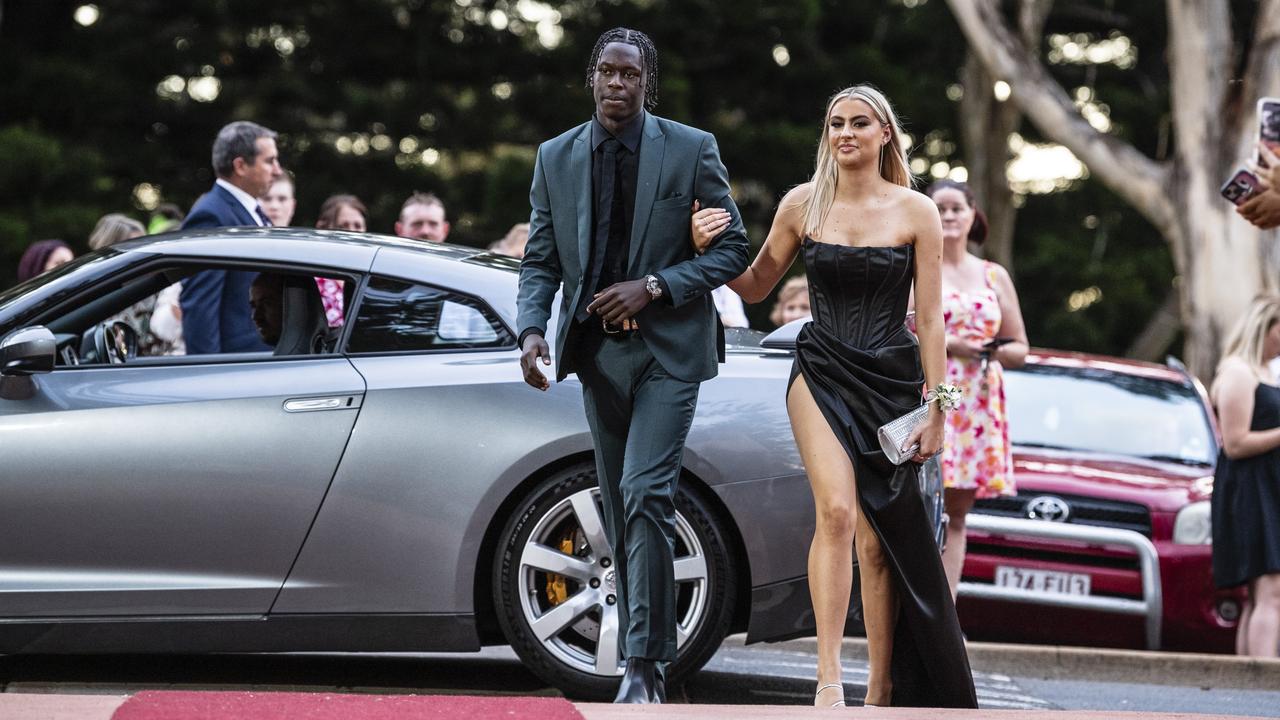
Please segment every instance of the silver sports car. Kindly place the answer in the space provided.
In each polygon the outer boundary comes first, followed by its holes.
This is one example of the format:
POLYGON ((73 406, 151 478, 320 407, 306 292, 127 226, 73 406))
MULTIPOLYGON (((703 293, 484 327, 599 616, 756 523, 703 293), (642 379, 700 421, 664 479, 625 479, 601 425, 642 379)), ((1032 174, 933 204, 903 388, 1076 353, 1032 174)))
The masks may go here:
MULTIPOLYGON (((610 697, 618 676, 616 578, 602 529, 589 436, 578 383, 571 379, 542 394, 522 382, 515 339, 516 261, 475 250, 375 236, 294 229, 225 229, 136 240, 80 258, 0 296, 0 653, 344 651, 459 651, 508 642, 543 679, 578 697, 610 697), (156 318, 173 309, 168 288, 204 269, 277 276, 275 303, 256 302, 255 320, 275 351, 188 355, 150 355, 156 318), (341 291, 326 304, 317 289, 339 283, 341 291)), ((813 527, 812 501, 786 417, 784 395, 792 353, 761 346, 762 334, 737 330, 718 378, 703 385, 677 502, 678 676, 700 668, 728 632, 747 631, 750 642, 796 636, 812 631, 805 562, 813 527)))

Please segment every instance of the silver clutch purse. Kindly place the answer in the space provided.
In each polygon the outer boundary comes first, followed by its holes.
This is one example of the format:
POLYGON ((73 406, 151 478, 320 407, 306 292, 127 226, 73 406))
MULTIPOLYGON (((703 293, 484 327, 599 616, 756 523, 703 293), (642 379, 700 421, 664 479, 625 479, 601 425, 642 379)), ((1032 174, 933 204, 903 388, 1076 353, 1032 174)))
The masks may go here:
POLYGON ((877 435, 881 448, 889 461, 895 465, 900 465, 907 461, 915 455, 919 448, 918 444, 906 449, 902 449, 902 445, 908 438, 915 427, 925 420, 929 407, 927 403, 885 424, 878 428, 877 435))

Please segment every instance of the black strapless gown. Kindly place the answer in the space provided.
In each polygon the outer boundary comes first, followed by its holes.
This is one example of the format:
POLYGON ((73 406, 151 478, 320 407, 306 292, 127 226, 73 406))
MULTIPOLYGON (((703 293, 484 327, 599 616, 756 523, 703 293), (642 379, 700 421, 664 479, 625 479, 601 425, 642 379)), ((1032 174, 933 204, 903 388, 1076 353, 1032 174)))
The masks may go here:
POLYGON ((880 539, 899 594, 901 610, 895 630, 892 664, 893 706, 976 708, 976 695, 957 617, 920 489, 915 462, 894 467, 879 448, 876 428, 918 406, 924 381, 917 341, 904 324, 914 273, 914 247, 909 245, 886 247, 850 247, 805 239, 802 248, 809 284, 813 321, 803 327, 796 340, 796 365, 828 423, 849 456, 855 472, 860 507, 880 539))

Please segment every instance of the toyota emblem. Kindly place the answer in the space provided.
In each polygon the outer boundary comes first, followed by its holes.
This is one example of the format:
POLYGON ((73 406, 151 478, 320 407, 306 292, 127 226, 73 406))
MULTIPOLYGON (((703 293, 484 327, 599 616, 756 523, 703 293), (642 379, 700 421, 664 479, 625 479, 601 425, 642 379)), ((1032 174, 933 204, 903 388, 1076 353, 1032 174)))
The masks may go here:
POLYGON ((1063 499, 1053 496, 1045 496, 1034 497, 1026 504, 1026 513, 1028 518, 1054 522, 1066 522, 1070 515, 1070 505, 1063 499))

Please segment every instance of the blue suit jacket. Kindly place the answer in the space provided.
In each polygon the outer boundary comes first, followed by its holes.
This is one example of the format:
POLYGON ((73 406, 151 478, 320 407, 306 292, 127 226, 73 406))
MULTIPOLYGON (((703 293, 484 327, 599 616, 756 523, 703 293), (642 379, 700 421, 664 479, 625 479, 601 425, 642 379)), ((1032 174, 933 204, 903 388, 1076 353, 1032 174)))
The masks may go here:
MULTIPOLYGON (((201 354, 263 351, 272 348, 263 342, 252 320, 249 304, 249 288, 258 273, 242 271, 205 270, 184 280, 180 297, 186 353, 201 354)), ((192 229, 258 225, 248 211, 229 191, 215 184, 212 190, 198 199, 184 221, 181 230, 192 229)))

